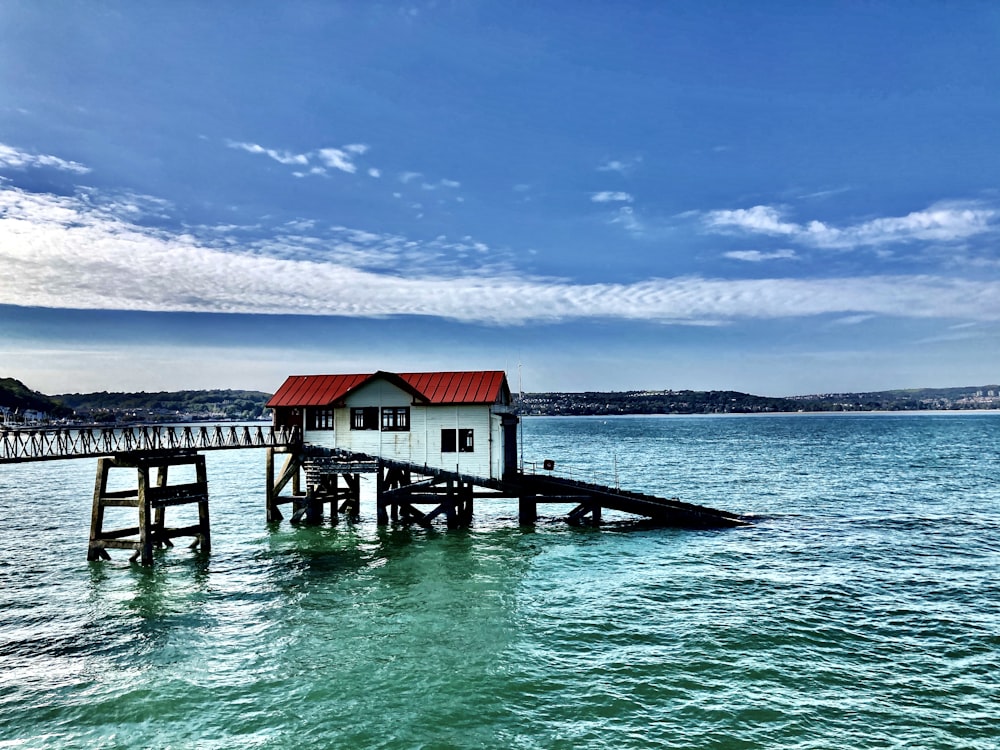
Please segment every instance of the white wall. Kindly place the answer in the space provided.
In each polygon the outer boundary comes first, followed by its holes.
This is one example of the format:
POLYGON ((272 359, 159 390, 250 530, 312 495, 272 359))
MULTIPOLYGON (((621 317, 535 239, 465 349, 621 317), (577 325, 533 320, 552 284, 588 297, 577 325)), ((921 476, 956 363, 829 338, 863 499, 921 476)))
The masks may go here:
POLYGON ((336 447, 356 452, 459 472, 468 475, 482 477, 501 477, 503 469, 503 439, 499 416, 492 415, 490 405, 414 405, 410 394, 385 381, 379 380, 368 384, 348 397, 345 406, 335 411, 335 430, 306 430, 305 442, 328 447, 336 447), (410 429, 406 431, 381 431, 381 418, 378 430, 351 430, 351 408, 385 407, 410 406, 410 429), (474 452, 441 452, 441 429, 473 429, 474 452))

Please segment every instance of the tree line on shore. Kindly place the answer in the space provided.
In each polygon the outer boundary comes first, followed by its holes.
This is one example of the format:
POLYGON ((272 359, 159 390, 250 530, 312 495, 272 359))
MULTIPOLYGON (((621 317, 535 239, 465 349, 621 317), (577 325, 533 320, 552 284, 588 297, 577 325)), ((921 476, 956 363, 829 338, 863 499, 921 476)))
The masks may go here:
POLYGON ((734 391, 704 391, 682 390, 606 392, 561 392, 524 394, 520 397, 519 412, 524 415, 611 415, 767 413, 856 411, 907 411, 957 409, 1000 409, 1000 386, 989 386, 901 390, 861 393, 836 393, 789 397, 766 397, 734 391))
MULTIPOLYGON (((687 390, 529 393, 514 397, 521 415, 603 415, 702 414, 849 411, 905 411, 955 409, 1000 409, 1000 385, 900 390, 861 393, 836 393, 789 397, 766 397, 734 391, 701 391, 687 390)), ((265 404, 272 395, 266 392, 224 389, 165 392, 106 392, 65 394, 50 396, 32 390, 15 378, 0 378, 0 423, 9 424, 69 420, 98 423, 190 421, 212 419, 262 419, 268 414, 265 404)))
POLYGON ((71 420, 92 423, 110 423, 126 421, 161 422, 224 419, 255 420, 267 415, 266 403, 272 394, 258 391, 223 389, 178 391, 174 392, 106 392, 62 394, 50 396, 32 390, 14 378, 2 378, 0 382, 0 415, 6 424, 45 421, 71 420))

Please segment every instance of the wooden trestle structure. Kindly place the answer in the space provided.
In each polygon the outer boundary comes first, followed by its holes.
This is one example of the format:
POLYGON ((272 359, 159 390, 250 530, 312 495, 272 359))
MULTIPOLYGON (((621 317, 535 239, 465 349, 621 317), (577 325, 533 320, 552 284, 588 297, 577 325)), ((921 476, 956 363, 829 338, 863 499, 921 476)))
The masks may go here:
POLYGON ((0 463, 98 457, 87 560, 110 559, 109 549, 133 550, 132 560, 152 565, 156 548, 171 547, 178 537, 192 537, 191 545, 209 553, 211 546, 208 486, 204 450, 266 448, 266 517, 269 524, 284 520, 280 506, 291 504, 291 522, 320 523, 327 505, 331 522, 337 523, 341 514, 356 520, 361 512, 361 474, 376 474, 377 524, 416 524, 428 527, 442 517, 449 528, 466 528, 472 523, 475 500, 517 499, 519 523, 530 526, 539 519, 539 504, 569 504, 567 522, 579 525, 601 525, 604 509, 640 516, 660 525, 688 528, 716 528, 746 525, 739 516, 710 508, 546 474, 530 474, 512 468, 502 479, 486 478, 303 443, 300 431, 227 426, 190 428, 145 426, 140 427, 14 432, 0 429, 0 463), (166 509, 197 505, 197 521, 181 526, 167 527, 166 509), (105 528, 108 508, 135 508, 136 522, 119 528, 105 528), (135 471, 136 486, 125 490, 108 489, 111 470, 135 471), (171 470, 178 467, 194 472, 194 481, 170 484, 171 470), (275 458, 285 456, 280 471, 275 472, 275 458))
POLYGON ((179 537, 194 537, 191 547, 200 547, 206 554, 211 548, 207 474, 204 455, 184 451, 172 453, 158 453, 142 455, 124 454, 99 458, 94 494, 88 560, 110 559, 107 548, 135 550, 132 561, 139 559, 143 565, 153 564, 153 547, 173 546, 172 539, 179 537), (110 507, 138 508, 138 525, 110 530, 104 528, 105 510, 110 507), (165 525, 165 508, 197 503, 198 521, 192 525, 170 528, 165 525), (108 490, 109 475, 112 468, 134 469, 137 474, 137 488, 124 490, 108 490), (170 467, 194 465, 196 481, 172 485, 167 484, 170 467), (156 473, 155 485, 152 480, 154 469, 156 473))
POLYGON ((539 519, 539 504, 567 504, 572 506, 566 517, 570 524, 600 526, 605 508, 635 515, 663 525, 684 528, 719 528, 746 525, 745 521, 735 514, 698 505, 545 474, 512 473, 502 479, 472 477, 447 470, 308 445, 269 448, 267 462, 267 521, 283 521, 279 505, 293 505, 292 521, 320 522, 325 504, 330 504, 330 522, 337 523, 340 512, 356 518, 360 507, 360 473, 376 473, 376 505, 378 525, 396 523, 429 526, 443 515, 449 528, 462 528, 471 525, 475 499, 517 498, 519 523, 530 526, 539 519), (284 465, 275 478, 275 454, 285 454, 284 465), (291 484, 291 494, 280 494, 291 484), (306 480, 303 488, 301 478, 304 472, 306 480))

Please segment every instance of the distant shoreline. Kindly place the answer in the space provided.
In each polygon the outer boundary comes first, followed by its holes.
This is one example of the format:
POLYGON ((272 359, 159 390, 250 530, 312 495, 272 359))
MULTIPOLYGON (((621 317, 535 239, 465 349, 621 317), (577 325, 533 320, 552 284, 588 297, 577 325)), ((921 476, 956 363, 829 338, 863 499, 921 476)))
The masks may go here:
POLYGON ((940 415, 944 414, 961 415, 1000 415, 1000 408, 973 409, 969 408, 955 408, 951 409, 915 409, 911 410, 897 409, 886 410, 820 411, 758 412, 698 413, 630 413, 608 414, 520 414, 522 418, 532 419, 537 418, 580 418, 597 419, 646 418, 683 418, 698 417, 713 418, 736 417, 761 418, 790 416, 799 417, 840 416, 861 416, 870 415, 877 416, 900 415, 910 416, 919 415, 940 415))

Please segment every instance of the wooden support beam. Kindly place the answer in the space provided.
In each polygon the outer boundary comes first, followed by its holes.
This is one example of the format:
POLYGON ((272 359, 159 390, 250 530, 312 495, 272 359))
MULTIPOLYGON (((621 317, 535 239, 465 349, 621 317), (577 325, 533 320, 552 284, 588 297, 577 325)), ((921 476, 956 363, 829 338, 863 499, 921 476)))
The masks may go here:
MULTIPOLYGON (((385 471, 384 467, 380 462, 377 469, 376 476, 376 497, 377 525, 382 526, 389 525, 389 515, 387 511, 389 503, 385 495, 388 489, 385 479, 385 471)), ((396 505, 392 503, 392 509, 393 521, 397 521, 397 514, 396 505)))
POLYGON ((139 546, 132 560, 139 559, 142 565, 153 565, 153 538, 150 532, 152 524, 151 509, 147 491, 149 483, 149 466, 139 466, 138 471, 139 484, 138 488, 139 504, 139 546))
MULTIPOLYGON (((153 525, 153 529, 157 547, 167 546, 172 547, 172 543, 164 532, 165 522, 165 505, 160 505, 154 509, 153 525)), ((157 489, 161 491, 166 488, 169 470, 169 465, 162 465, 158 467, 156 485, 157 489)))
POLYGON ((518 498, 518 508, 519 524, 524 525, 532 525, 536 522, 538 517, 537 504, 537 499, 533 496, 523 496, 518 498))
POLYGON ((97 545, 97 541, 102 535, 105 505, 101 502, 106 492, 108 475, 111 465, 108 458, 99 458, 97 468, 93 501, 89 549, 87 559, 92 562, 101 559, 109 559, 108 553, 101 547, 97 545))
POLYGON ((88 560, 110 559, 107 548, 134 550, 133 560, 145 565, 152 565, 154 547, 172 547, 172 539, 181 536, 194 536, 192 547, 199 546, 207 553, 211 548, 211 540, 206 469, 204 456, 186 452, 182 454, 154 455, 119 454, 98 459, 88 560), (165 521, 166 507, 193 503, 198 504, 198 523, 178 528, 167 528, 165 521), (106 507, 136 507, 138 525, 117 529, 104 529, 106 507), (125 491, 107 491, 108 475, 111 468, 129 468, 136 471, 137 488, 125 491), (168 484, 169 467, 177 465, 195 465, 196 481, 172 486, 168 484), (156 469, 155 481, 151 474, 156 469))
POLYGON ((203 494, 198 500, 198 509, 200 534, 196 541, 199 542, 202 553, 207 554, 211 552, 211 538, 209 508, 209 498, 207 486, 207 468, 205 463, 204 456, 199 455, 199 459, 196 465, 196 477, 198 485, 204 489, 203 494))
POLYGON ((582 525, 587 522, 587 516, 590 516, 589 524, 595 526, 599 525, 601 521, 601 506, 599 501, 595 499, 591 499, 581 503, 569 513, 567 518, 568 522, 574 525, 582 525))
POLYGON ((274 489, 274 448, 268 448, 266 452, 265 484, 266 500, 266 519, 268 523, 280 522, 283 518, 279 508, 277 500, 278 494, 274 489))

